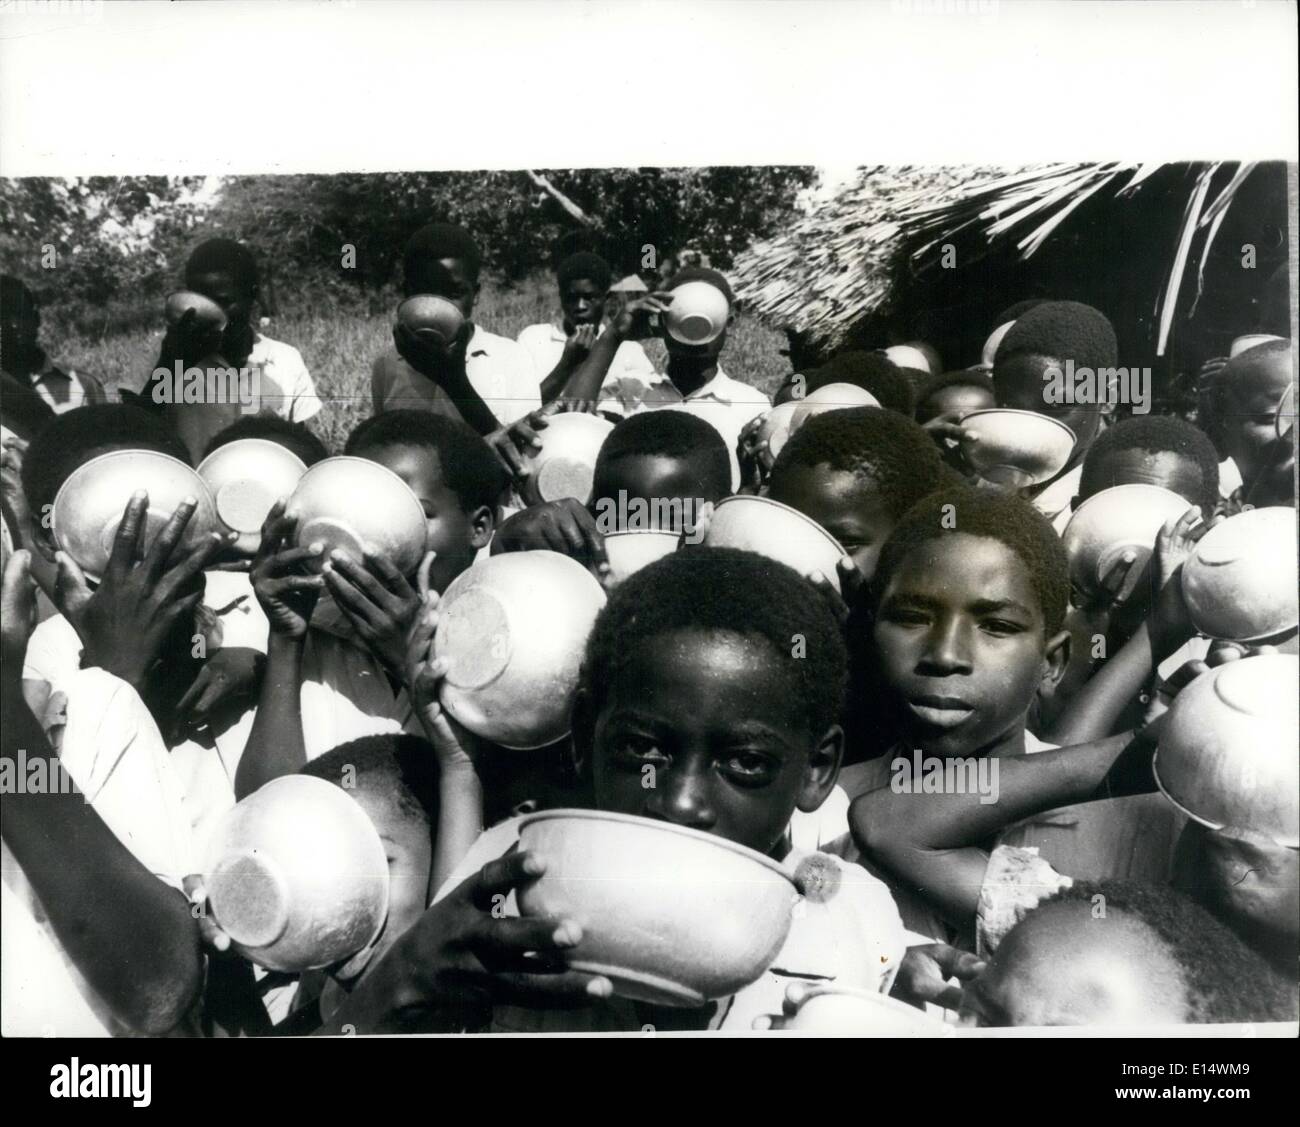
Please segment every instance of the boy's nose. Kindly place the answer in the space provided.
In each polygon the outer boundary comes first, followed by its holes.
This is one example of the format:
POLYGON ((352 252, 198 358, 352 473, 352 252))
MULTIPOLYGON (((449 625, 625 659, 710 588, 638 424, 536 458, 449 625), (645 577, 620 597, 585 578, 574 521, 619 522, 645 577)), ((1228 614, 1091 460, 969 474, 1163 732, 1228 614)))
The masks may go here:
POLYGON ((676 767, 668 770, 661 770, 645 806, 647 815, 675 824, 707 831, 716 823, 716 816, 708 796, 705 772, 696 769, 676 767))
POLYGON ((972 668, 967 632, 956 622, 940 623, 929 635, 926 649, 922 656, 922 664, 926 671, 947 675, 969 673, 972 668))

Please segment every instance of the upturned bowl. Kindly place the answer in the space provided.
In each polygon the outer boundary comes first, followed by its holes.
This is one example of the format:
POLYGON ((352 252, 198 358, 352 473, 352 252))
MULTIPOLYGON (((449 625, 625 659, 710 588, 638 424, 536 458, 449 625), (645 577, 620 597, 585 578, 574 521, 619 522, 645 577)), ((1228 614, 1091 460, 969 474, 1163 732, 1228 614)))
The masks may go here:
POLYGON ((1229 350, 1229 360, 1259 345, 1285 339, 1271 334, 1247 334, 1234 339, 1231 343, 1229 350))
POLYGON ((847 554, 842 546, 818 524, 797 510, 765 497, 738 494, 717 503, 703 542, 706 546, 734 548, 753 552, 785 564, 805 576, 813 571, 820 571, 838 591, 839 585, 837 562, 847 554))
POLYGON ((798 402, 798 406, 791 416, 789 432, 792 436, 809 418, 825 412, 863 406, 880 407, 878 399, 864 388, 848 383, 833 383, 824 386, 811 393, 798 402))
POLYGON ((547 502, 571 497, 586 505, 591 497, 596 460, 601 446, 614 427, 608 420, 589 413, 571 412, 549 416, 546 427, 537 431, 541 450, 528 458, 529 473, 524 486, 525 497, 532 503, 547 502))
POLYGON ((759 428, 756 436, 761 443, 765 443, 771 460, 776 460, 792 432, 792 418, 803 405, 804 400, 791 400, 773 407, 767 413, 759 428))
POLYGON ((911 345, 895 345, 887 347, 883 351, 885 356, 897 367, 928 372, 932 372, 930 362, 925 353, 911 345))
POLYGON ((470 732, 503 747, 524 750, 550 745, 569 733, 571 707, 588 635, 605 600, 604 590, 588 570, 572 558, 550 551, 529 551, 492 556, 473 565, 453 581, 442 596, 433 652, 450 663, 439 693, 443 707, 470 732))
POLYGON ((300 459, 280 443, 258 438, 244 438, 227 443, 210 453, 198 466, 197 472, 211 490, 217 515, 225 528, 237 534, 235 549, 246 556, 255 553, 260 543, 260 530, 270 510, 277 501, 290 496, 308 468, 300 459))
POLYGON ((1076 436, 1068 426, 1048 416, 1025 410, 990 408, 969 413, 959 421, 962 428, 977 435, 979 441, 962 443, 961 448, 968 463, 980 477, 995 484, 1022 488, 1046 482, 1060 472, 1070 458, 1076 443, 1076 436))
POLYGON ((185 497, 193 497, 199 502, 187 526, 180 547, 192 547, 209 534, 220 529, 212 495, 201 477, 188 465, 168 455, 148 450, 123 450, 106 453, 83 464, 68 477, 54 499, 51 528, 56 545, 71 556, 88 578, 97 581, 103 576, 127 504, 135 491, 147 491, 149 499, 142 548, 147 552, 185 497))
POLYGON ((293 775, 274 779, 237 804, 217 825, 207 847, 202 870, 213 917, 241 953, 256 964, 272 970, 297 972, 331 966, 355 954, 374 940, 385 922, 388 907, 389 879, 386 852, 375 826, 362 807, 341 788, 321 778, 293 775))
POLYGON ((1098 590, 1102 579, 1125 552, 1134 552, 1133 567, 1141 571, 1152 554, 1157 535, 1168 520, 1181 516, 1194 506, 1181 495, 1160 487, 1143 484, 1125 484, 1100 491, 1081 503, 1071 517, 1062 537, 1069 562, 1072 583, 1079 591, 1091 594, 1098 590))
POLYGON ((682 533, 657 529, 628 529, 604 534, 605 555, 610 566, 610 577, 612 582, 619 583, 645 566, 677 550, 682 533))
POLYGON ((415 572, 426 548, 427 526, 422 505, 402 479, 382 465, 363 458, 338 455, 318 462, 301 476, 286 506, 285 515, 298 519, 296 543, 303 548, 317 542, 324 545, 326 557, 331 550, 341 550, 352 562, 362 563, 367 543, 386 556, 404 576, 415 572))
POLYGON ((671 291, 672 299, 668 309, 663 315, 663 326, 667 334, 678 342, 691 345, 706 345, 717 339, 725 329, 730 310, 726 296, 716 287, 705 281, 691 281, 676 287, 671 291))
POLYGON ((1286 654, 1264 654, 1234 660, 1203 673, 1180 691, 1165 719, 1154 763, 1157 782, 1164 795, 1193 820, 1215 829, 1233 825, 1265 834, 1285 846, 1300 847, 1300 760, 1296 745, 1300 714, 1297 682, 1300 677, 1300 658, 1286 654))
POLYGON ((815 986, 808 991, 795 1014, 786 1024, 787 1029, 824 1036, 892 1037, 941 1037, 945 1031, 944 1022, 922 1011, 881 993, 832 985, 815 986))
POLYGON ((220 332, 226 328, 227 318, 220 305, 203 295, 192 291, 177 291, 167 297, 164 307, 165 320, 169 326, 175 326, 190 309, 195 310, 195 322, 197 326, 220 332))
POLYGON ((464 316, 452 302, 435 295, 422 294, 409 297, 399 305, 396 315, 397 322, 416 337, 432 344, 446 345, 454 341, 464 324, 464 316))
POLYGON ((1006 335, 1014 323, 1014 320, 1003 323, 995 328, 986 341, 982 349, 981 358, 979 367, 986 370, 992 370, 998 349, 1006 335))
POLYGON ((562 809, 543 812, 526 819, 520 826, 520 847, 545 857, 546 873, 518 889, 519 909, 524 916, 561 916, 580 923, 584 938, 565 957, 572 969, 608 977, 619 996, 667 1006, 694 1007, 729 995, 757 980, 777 956, 788 934, 798 892, 789 872, 768 857, 718 836, 647 818, 599 811, 562 809))
POLYGON ((1236 514, 1205 533, 1182 568, 1182 590, 1192 622, 1200 632, 1212 638, 1234 641, 1258 641, 1294 628, 1300 620, 1296 550, 1297 540, 1296 510, 1288 507, 1266 507, 1236 514))

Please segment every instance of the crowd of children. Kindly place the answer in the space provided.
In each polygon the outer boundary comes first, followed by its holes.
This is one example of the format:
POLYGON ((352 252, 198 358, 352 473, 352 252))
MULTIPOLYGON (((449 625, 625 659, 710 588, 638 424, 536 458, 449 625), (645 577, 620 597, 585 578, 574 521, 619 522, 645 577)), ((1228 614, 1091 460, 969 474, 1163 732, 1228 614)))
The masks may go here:
MULTIPOLYGON (((256 368, 256 404, 176 403, 152 394, 156 374, 111 400, 96 379, 54 366, 40 342, 37 301, 17 279, 0 282, 3 378, 3 1031, 7 1035, 242 1035, 418 1032, 798 1029, 803 988, 892 996, 935 1024, 1027 1026, 1296 1021, 1300 934, 1300 850, 1276 827, 1297 822, 1300 795, 1274 795, 1255 823, 1223 824, 1170 798, 1157 769, 1165 717, 1188 686, 1234 662, 1298 652, 1294 597, 1265 637, 1219 638, 1197 625, 1182 591, 1183 570, 1206 531, 1255 508, 1295 509, 1294 343, 1270 336, 1204 369, 1196 419, 1053 400, 1043 392, 1053 370, 1115 368, 1117 337, 1103 311, 1066 299, 1025 301, 992 319, 983 355, 940 359, 927 342, 839 354, 791 373, 771 400, 723 356, 736 298, 721 272, 689 265, 650 287, 621 285, 600 255, 580 250, 557 264, 557 318, 507 339, 473 320, 484 262, 470 232, 437 222, 415 232, 402 257, 403 296, 435 295, 457 308, 462 326, 449 340, 398 328, 371 370, 372 413, 332 452, 312 429, 322 401, 299 351, 258 332, 259 267, 247 246, 226 237, 202 241, 186 262, 183 285, 221 308, 218 330, 189 313, 169 325, 155 366, 256 368), (521 844, 521 823, 545 809, 594 809, 703 832, 780 863, 799 889, 787 937, 761 977, 727 996, 678 1007, 631 996, 606 974, 569 965, 585 934, 582 920, 523 913, 518 897, 554 860, 521 844), (378 934, 341 960, 293 973, 248 958, 210 909, 202 858, 233 810, 275 780, 302 774, 344 788, 371 820, 388 857, 387 912, 378 934), (92 459, 123 450, 165 455, 189 466, 248 438, 280 446, 308 469, 338 454, 379 464, 408 486, 427 525, 419 564, 400 569, 379 545, 354 555, 305 538, 286 496, 271 507, 249 552, 188 499, 157 520, 144 479, 107 537, 108 563, 93 576, 49 517, 64 486, 92 459), (442 705, 448 664, 435 655, 443 594, 496 556, 547 551, 579 561, 607 593, 571 693, 570 734, 528 752, 470 734, 442 705), (1188 509, 1081 584, 1062 536, 1081 504, 1123 486, 1154 486, 1188 509), (814 521, 842 550, 836 568, 801 573, 765 553, 709 544, 716 505, 731 497, 765 497, 814 521), (1068 458, 1028 484, 986 479, 976 467, 977 414, 1001 409, 1055 419, 1074 436, 1068 458), (592 465, 590 494, 524 502, 546 431, 575 411, 613 423, 592 465), (628 576, 611 569, 608 513, 659 511, 681 544, 628 576), (678 292, 715 291, 728 316, 694 340, 666 329, 678 292), (773 440, 775 411, 846 384, 866 398, 799 418, 773 440), (992 782, 990 787, 899 785, 914 762, 992 782), (666 347, 660 372, 641 344, 654 336, 666 347)), ((1295 765, 1295 732, 1288 745, 1252 750, 1295 765)))

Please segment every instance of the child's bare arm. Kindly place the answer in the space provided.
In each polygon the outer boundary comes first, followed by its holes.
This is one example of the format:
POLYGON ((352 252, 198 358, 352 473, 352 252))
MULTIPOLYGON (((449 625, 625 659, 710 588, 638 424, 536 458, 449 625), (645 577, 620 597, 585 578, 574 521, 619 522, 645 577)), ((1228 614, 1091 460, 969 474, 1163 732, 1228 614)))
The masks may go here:
POLYGON ((596 401, 620 345, 625 341, 640 339, 648 335, 648 314, 665 312, 672 296, 664 293, 650 293, 629 302, 601 336, 597 338, 586 357, 573 373, 562 391, 566 398, 596 401))
MULTIPOLYGON (((3 839, 30 881, 63 948, 81 974, 118 1019, 137 1033, 156 1036, 172 1032, 191 1010, 203 985, 203 962, 198 929, 183 895, 162 882, 131 854, 79 791, 52 788, 52 793, 14 793, 4 796, 3 839)), ((63 768, 21 695, 19 676, 32 595, 28 585, 26 551, 13 556, 4 576, 3 611, 5 653, 0 728, 5 758, 25 750, 28 764, 46 758, 48 778, 58 778, 63 768)))

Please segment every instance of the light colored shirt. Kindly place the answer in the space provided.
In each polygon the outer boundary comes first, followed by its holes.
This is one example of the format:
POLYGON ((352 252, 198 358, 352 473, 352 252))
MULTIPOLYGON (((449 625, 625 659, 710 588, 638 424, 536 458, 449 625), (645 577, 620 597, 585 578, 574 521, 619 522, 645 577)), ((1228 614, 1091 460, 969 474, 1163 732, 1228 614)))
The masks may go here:
MULTIPOLYGON (((709 1028, 750 1032, 756 1016, 781 1014, 787 988, 795 982, 831 981, 850 987, 888 993, 909 941, 888 888, 863 868, 819 852, 819 860, 836 874, 825 883, 835 890, 819 901, 797 898, 790 931, 771 966, 757 981, 718 1003, 709 1028)), ((544 1010, 499 1006, 493 1010, 492 1032, 558 1032, 639 1031, 642 1026, 631 1003, 615 997, 578 1010, 544 1010)), ((518 841, 521 816, 507 820, 485 831, 434 898, 435 903, 518 841)), ((793 848, 782 863, 792 871, 812 853, 793 848)), ((506 915, 519 915, 513 892, 501 908, 506 915)))
POLYGON ((1074 497, 1078 494, 1083 470, 1083 463, 1081 462, 1062 477, 1054 481, 1032 497, 1032 505, 1049 520, 1058 535, 1062 535, 1073 513, 1071 503, 1074 497))
POLYGON ((42 370, 19 381, 28 383, 37 394, 57 413, 64 413, 84 405, 108 403, 108 396, 101 382, 95 377, 69 369, 65 371, 48 362, 42 370))
MULTIPOLYGON (((518 343, 530 352, 538 380, 544 380, 554 369, 561 359, 567 338, 562 327, 554 323, 541 323, 528 326, 519 334, 518 343)), ((621 343, 611 363, 606 379, 606 383, 627 378, 652 378, 656 371, 639 342, 629 340, 621 343)), ((602 325, 598 335, 604 335, 606 327, 602 325)))
POLYGON ((686 411, 709 422, 724 439, 732 468, 732 490, 739 489, 740 471, 736 451, 741 430, 758 415, 770 409, 772 401, 758 388, 727 376, 719 365, 713 379, 685 396, 664 373, 648 377, 637 375, 607 380, 601 390, 598 408, 601 412, 626 417, 648 410, 669 408, 686 411))
POLYGON ((302 356, 297 349, 259 334, 244 366, 258 371, 260 399, 259 413, 272 413, 291 422, 302 422, 318 413, 322 404, 302 356))
MULTIPOLYGON (((70 701, 59 762, 107 827, 141 864, 161 880, 179 890, 186 875, 194 871, 195 858, 182 793, 166 747, 149 712, 131 686, 99 668, 79 670, 59 685, 70 701)), ((63 948, 25 872, 5 845, 0 851, 3 907, 0 916, 0 1021, 4 1036, 106 1036, 127 1033, 99 998, 63 948)), ((94 860, 69 858, 69 864, 94 860)))
MULTIPOLYGON (((545 373, 538 373, 528 350, 517 342, 491 333, 476 324, 466 349, 466 373, 470 384, 503 426, 512 423, 541 407, 540 382, 545 373)), ((453 418, 463 418, 445 390, 433 380, 418 373, 392 348, 374 361, 371 378, 372 401, 374 413, 398 409, 422 409, 453 418)))

